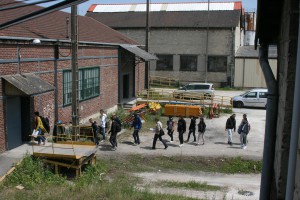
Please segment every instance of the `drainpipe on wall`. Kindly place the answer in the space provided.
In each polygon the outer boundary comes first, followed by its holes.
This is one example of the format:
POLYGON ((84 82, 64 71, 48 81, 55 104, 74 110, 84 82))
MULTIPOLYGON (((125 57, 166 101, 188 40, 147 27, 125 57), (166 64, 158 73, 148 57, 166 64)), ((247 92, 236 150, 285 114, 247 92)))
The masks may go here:
POLYGON ((278 103, 278 89, 277 82, 271 69, 270 65, 268 61, 268 45, 263 44, 259 49, 259 60, 261 67, 263 73, 265 78, 268 90, 267 107, 266 115, 265 134, 263 156, 263 163, 261 181, 260 196, 260 200, 270 199, 270 194, 274 171, 274 165, 276 134, 277 121, 278 103))
POLYGON ((17 50, 17 56, 18 64, 17 73, 20 74, 20 64, 21 60, 20 62, 21 56, 20 52, 20 48, 18 45, 17 50))
MULTIPOLYGON (((298 43, 297 52, 296 73, 295 82, 293 110, 292 121, 291 135, 290 142, 289 158, 288 167, 287 186, 286 187, 286 195, 285 199, 288 200, 292 200, 294 195, 295 185, 295 177, 297 158, 298 141, 299 137, 299 127, 300 111, 299 113, 300 105, 300 92, 299 94, 300 86, 300 22, 299 20, 298 35, 298 43)), ((300 15, 299 18, 300 20, 300 15)))

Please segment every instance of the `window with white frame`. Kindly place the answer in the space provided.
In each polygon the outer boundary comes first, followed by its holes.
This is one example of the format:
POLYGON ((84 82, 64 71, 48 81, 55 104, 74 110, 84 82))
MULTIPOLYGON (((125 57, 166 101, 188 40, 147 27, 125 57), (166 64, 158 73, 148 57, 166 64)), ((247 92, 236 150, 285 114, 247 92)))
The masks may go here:
POLYGON ((181 55, 180 58, 180 71, 197 71, 197 56, 195 55, 181 55))
POLYGON ((156 70, 171 71, 173 70, 173 55, 165 55, 159 54, 161 55, 156 55, 158 58, 156 66, 156 70))
POLYGON ((227 56, 208 56, 208 72, 226 72, 227 70, 227 56))
MULTIPOLYGON (((78 88, 79 90, 79 100, 81 101, 95 97, 99 95, 99 89, 100 91, 99 82, 100 82, 99 75, 99 67, 92 67, 94 68, 89 68, 79 69, 79 74, 78 78, 79 84, 78 88)), ((63 72, 63 105, 68 105, 72 103, 72 74, 71 70, 66 70, 64 71, 63 72)))

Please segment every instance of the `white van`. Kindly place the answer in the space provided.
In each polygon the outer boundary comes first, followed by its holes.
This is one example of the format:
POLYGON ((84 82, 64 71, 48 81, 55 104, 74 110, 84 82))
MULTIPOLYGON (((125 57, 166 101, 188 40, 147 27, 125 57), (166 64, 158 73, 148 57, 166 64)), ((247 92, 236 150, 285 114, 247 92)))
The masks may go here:
POLYGON ((179 97, 183 95, 193 95, 197 94, 202 95, 209 97, 213 97, 215 92, 214 88, 212 83, 190 83, 182 87, 180 87, 177 91, 176 89, 173 93, 174 98, 179 97))
POLYGON ((246 92, 238 96, 233 97, 233 107, 239 107, 237 108, 248 107, 259 107, 266 108, 267 102, 267 96, 268 90, 266 89, 253 89, 251 90, 246 92))

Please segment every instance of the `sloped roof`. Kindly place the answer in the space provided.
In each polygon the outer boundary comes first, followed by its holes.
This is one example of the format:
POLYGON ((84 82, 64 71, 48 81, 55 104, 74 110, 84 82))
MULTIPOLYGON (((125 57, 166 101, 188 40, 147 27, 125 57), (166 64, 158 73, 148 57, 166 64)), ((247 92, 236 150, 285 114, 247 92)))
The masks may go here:
MULTIPOLYGON (((0 36, 23 37, 64 40, 69 39, 65 36, 67 36, 67 25, 66 21, 67 17, 71 20, 71 14, 60 11, 57 11, 35 19, 0 30, 0 36)), ((130 44, 138 45, 137 42, 114 30, 98 21, 88 17, 82 16, 78 16, 78 29, 79 41, 95 42, 102 43, 130 44)), ((0 12, 0 24, 20 17, 42 8, 38 6, 28 6, 18 9, 8 10, 0 12)), ((13 0, 1 0, 0 7, 3 7, 4 4, 14 2, 13 0)), ((71 22, 68 26, 69 37, 70 39, 71 22)), ((23 4, 21 1, 19 4, 23 4)))
MULTIPOLYGON (((234 2, 212 2, 208 4, 207 2, 189 2, 167 3, 151 3, 149 4, 149 8, 151 12, 160 11, 168 11, 166 12, 173 11, 203 11, 208 10, 208 6, 209 6, 209 10, 233 10, 242 9, 242 2, 240 1, 236 1, 234 2)), ((145 12, 146 10, 146 3, 134 3, 130 4, 92 4, 88 10, 88 12, 145 12)))
MULTIPOLYGON (((216 28, 224 28, 237 27, 239 24, 241 14, 241 10, 229 10, 225 11, 209 11, 209 23, 208 22, 208 11, 169 12, 150 12, 149 21, 150 27, 183 28, 201 28, 205 27, 209 24, 209 27, 216 28)), ((103 13, 99 13, 87 12, 86 16, 88 16, 113 28, 141 28, 145 27, 146 23, 146 16, 145 12, 125 12, 103 13)))
MULTIPOLYGON (((259 50, 254 48, 256 47, 254 46, 243 46, 239 47, 235 55, 236 58, 258 58, 259 52, 259 50)), ((268 53, 269 53, 268 57, 271 58, 277 58, 277 47, 275 46, 269 46, 269 48, 268 53)))

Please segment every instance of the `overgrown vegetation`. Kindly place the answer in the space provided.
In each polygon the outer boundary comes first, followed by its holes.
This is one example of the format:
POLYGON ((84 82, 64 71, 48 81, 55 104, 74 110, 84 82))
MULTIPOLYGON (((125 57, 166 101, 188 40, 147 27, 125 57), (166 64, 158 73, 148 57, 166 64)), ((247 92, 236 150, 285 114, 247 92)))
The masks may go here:
POLYGON ((203 191, 214 191, 223 190, 226 189, 219 186, 209 185, 205 182, 201 182, 191 181, 185 182, 165 181, 161 181, 163 182, 159 182, 159 184, 165 187, 183 188, 188 189, 203 191))

